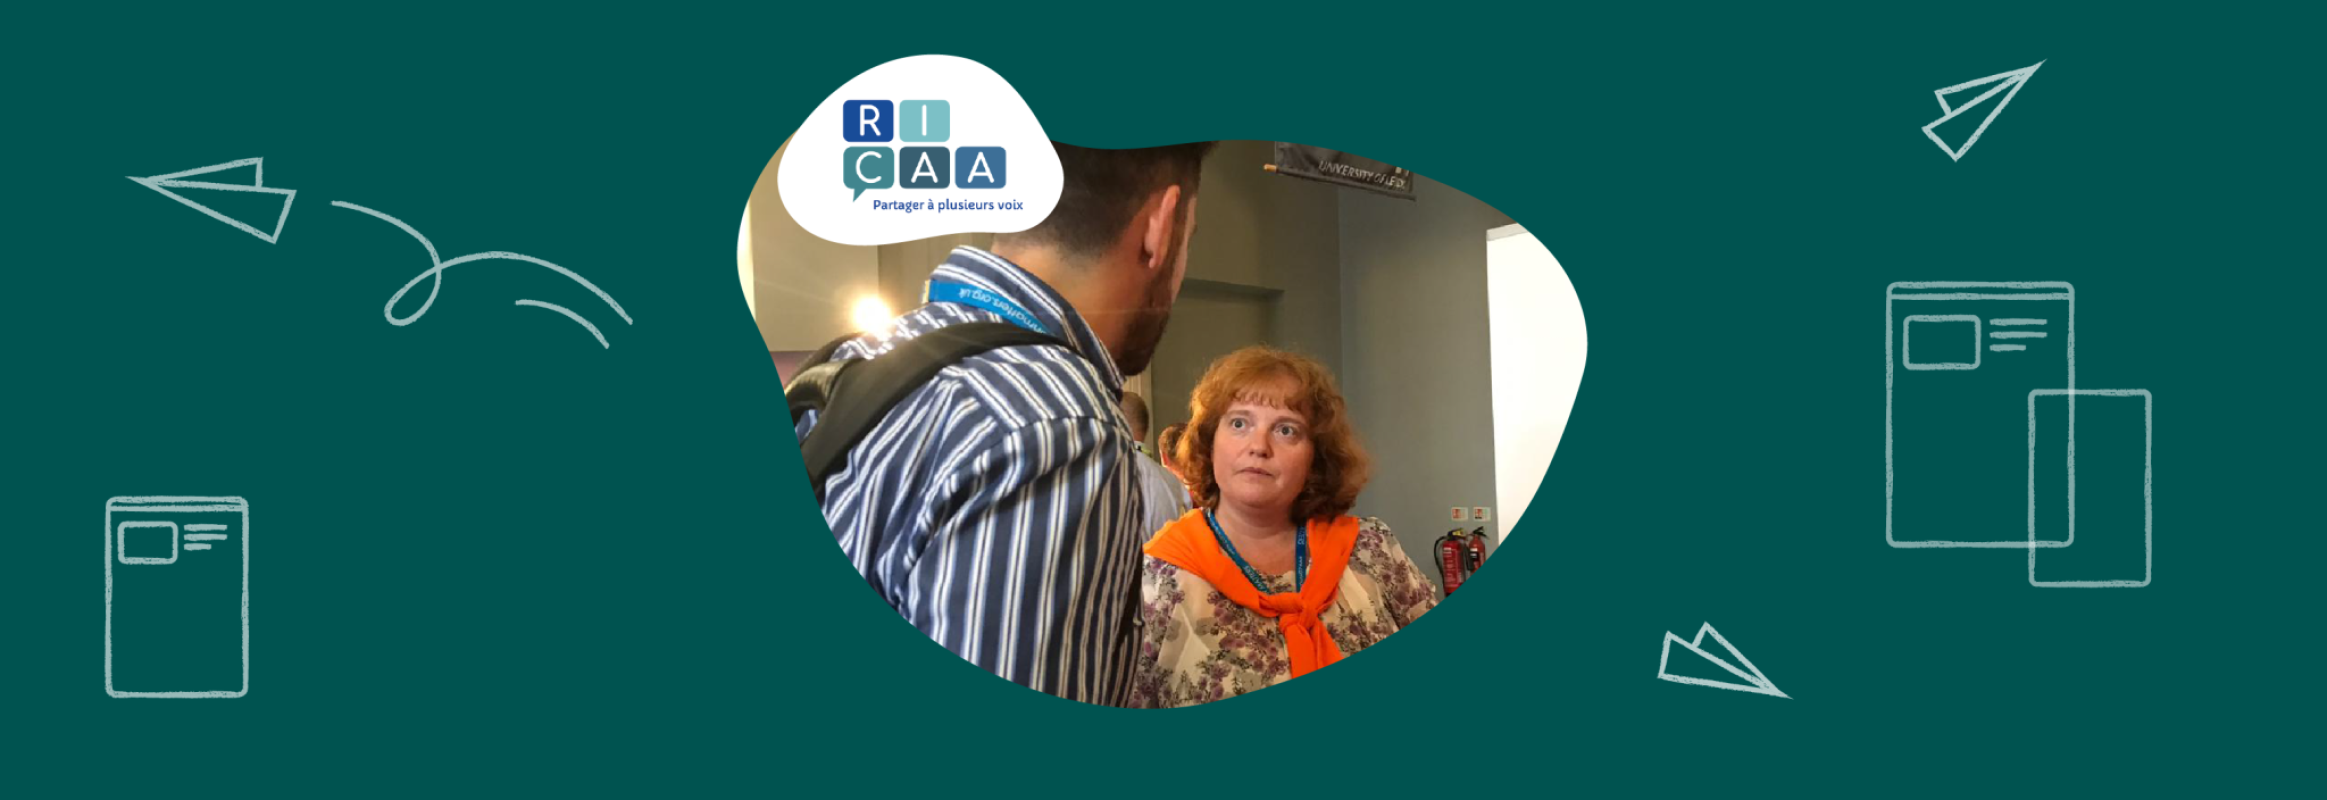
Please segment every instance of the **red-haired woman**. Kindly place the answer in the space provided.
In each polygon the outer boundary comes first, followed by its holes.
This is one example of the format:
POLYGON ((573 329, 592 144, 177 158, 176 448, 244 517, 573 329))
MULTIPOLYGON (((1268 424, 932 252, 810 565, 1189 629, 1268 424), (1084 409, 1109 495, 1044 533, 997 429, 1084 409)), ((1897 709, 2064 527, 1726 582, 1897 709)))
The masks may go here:
POLYGON ((1380 520, 1347 515, 1369 476, 1369 459, 1356 438, 1335 381, 1319 362, 1267 347, 1247 347, 1215 360, 1191 396, 1191 420, 1175 454, 1199 506, 1156 534, 1147 546, 1142 583, 1142 640, 1131 706, 1176 708, 1243 694, 1301 676, 1372 645, 1410 623, 1437 603, 1433 587, 1380 520))

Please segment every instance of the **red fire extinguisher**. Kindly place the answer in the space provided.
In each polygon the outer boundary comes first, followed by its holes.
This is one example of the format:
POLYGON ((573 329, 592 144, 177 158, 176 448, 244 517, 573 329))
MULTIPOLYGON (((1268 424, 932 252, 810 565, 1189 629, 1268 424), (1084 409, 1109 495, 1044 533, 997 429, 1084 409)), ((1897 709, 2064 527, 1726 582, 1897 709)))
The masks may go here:
POLYGON ((1469 543, 1465 541, 1467 534, 1459 527, 1438 538, 1436 544, 1441 563, 1443 585, 1445 594, 1450 595, 1461 586, 1471 571, 1470 564, 1471 559, 1469 543))
POLYGON ((1481 526, 1472 532, 1467 543, 1464 576, 1465 580, 1477 572, 1482 565, 1487 553, 1487 536, 1485 528, 1481 526))

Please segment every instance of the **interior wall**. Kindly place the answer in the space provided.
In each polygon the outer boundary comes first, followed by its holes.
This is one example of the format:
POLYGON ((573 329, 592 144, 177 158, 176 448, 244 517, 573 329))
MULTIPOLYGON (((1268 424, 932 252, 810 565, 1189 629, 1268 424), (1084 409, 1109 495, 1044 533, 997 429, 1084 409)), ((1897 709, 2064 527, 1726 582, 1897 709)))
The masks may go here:
POLYGON ((755 270, 751 245, 751 208, 748 200, 739 229, 738 251, 737 255, 738 261, 740 282, 747 304, 747 309, 757 321, 757 298, 755 294, 755 270))
POLYGON ((1207 160, 1197 198, 1197 226, 1181 296, 1193 311, 1175 310, 1150 372, 1157 375, 1150 400, 1154 431, 1188 420, 1187 394, 1194 380, 1168 377, 1200 374, 1212 360, 1232 348, 1225 339, 1200 332, 1216 310, 1238 320, 1250 319, 1252 308, 1230 312, 1224 304, 1264 304, 1267 334, 1258 341, 1306 354, 1337 370, 1342 366, 1341 325, 1340 190, 1330 185, 1269 173, 1263 169, 1273 160, 1273 143, 1260 141, 1224 141, 1207 160))
MULTIPOLYGON (((1415 201, 1350 190, 1342 196, 1338 229, 1342 256, 1341 367, 1338 372, 1355 423, 1375 461, 1374 476, 1353 514, 1382 517, 1417 564, 1435 576, 1433 540, 1457 524, 1449 519, 1449 507, 1495 506, 1497 498, 1488 313, 1487 230, 1513 222, 1490 206, 1441 183, 1417 176, 1415 201)), ((1494 524, 1465 521, 1465 529, 1494 524)))
POLYGON ((1187 400, 1213 358, 1251 344, 1273 340, 1282 294, 1208 281, 1191 281, 1184 285, 1173 310, 1173 321, 1157 350, 1157 356, 1147 373, 1151 414, 1150 445, 1163 427, 1188 420, 1187 400))
POLYGON ((1490 325, 1498 512, 1494 527, 1503 539, 1531 505, 1567 423, 1585 365, 1588 341, 1579 297, 1553 254, 1533 235, 1516 225, 1490 232, 1488 246, 1490 325))
POLYGON ((812 351, 852 329, 849 316, 858 298, 881 291, 877 248, 835 244, 805 231, 784 208, 776 184, 775 165, 782 156, 781 147, 757 181, 745 214, 750 229, 745 233, 751 252, 749 285, 755 318, 768 351, 812 351))

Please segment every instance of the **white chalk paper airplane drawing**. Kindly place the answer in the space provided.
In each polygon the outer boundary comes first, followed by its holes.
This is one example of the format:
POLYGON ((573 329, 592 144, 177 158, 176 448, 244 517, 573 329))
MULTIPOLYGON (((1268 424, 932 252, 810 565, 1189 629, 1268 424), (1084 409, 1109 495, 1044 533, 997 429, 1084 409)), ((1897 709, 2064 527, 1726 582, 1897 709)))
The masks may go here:
POLYGON ((1935 90, 1935 94, 1945 115, 1925 126, 1922 131, 1954 160, 1960 161, 2018 92, 2045 62, 2041 61, 2034 65, 1935 90), (2000 93, 2002 97, 1989 108, 1984 119, 1959 148, 1953 148, 1934 131, 1937 127, 1967 112, 1977 109, 2000 93), (1951 104, 1950 95, 1959 95, 1979 87, 1988 87, 1961 104, 1951 104))
POLYGON ((167 174, 145 177, 129 176, 130 180, 271 244, 276 243, 296 194, 295 190, 264 187, 263 182, 263 158, 249 158, 167 174), (223 191, 280 195, 282 208, 270 231, 263 232, 249 223, 238 220, 171 190, 223 191), (247 167, 253 168, 250 184, 184 180, 188 178, 247 167))
POLYGON ((1782 692, 1730 643, 1708 623, 1703 625, 1693 642, 1685 641, 1669 631, 1665 634, 1658 676, 1659 679, 1678 683, 1749 692, 1790 699, 1789 695, 1782 692), (1676 644, 1718 666, 1745 682, 1740 684, 1675 675, 1667 671, 1670 662, 1671 648, 1676 644), (1735 664, 1704 649, 1703 645, 1708 635, 1731 657, 1735 659, 1735 664))

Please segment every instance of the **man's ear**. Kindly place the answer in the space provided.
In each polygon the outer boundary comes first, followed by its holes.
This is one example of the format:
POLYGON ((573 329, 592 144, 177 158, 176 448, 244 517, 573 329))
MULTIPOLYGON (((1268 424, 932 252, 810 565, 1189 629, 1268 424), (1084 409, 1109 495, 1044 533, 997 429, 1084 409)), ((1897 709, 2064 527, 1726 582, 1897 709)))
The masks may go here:
POLYGON ((1153 195, 1145 207, 1142 221, 1145 226, 1142 242, 1142 261, 1148 269, 1169 269, 1171 264, 1165 263, 1172 251, 1176 220, 1181 201, 1181 187, 1173 185, 1153 195))

